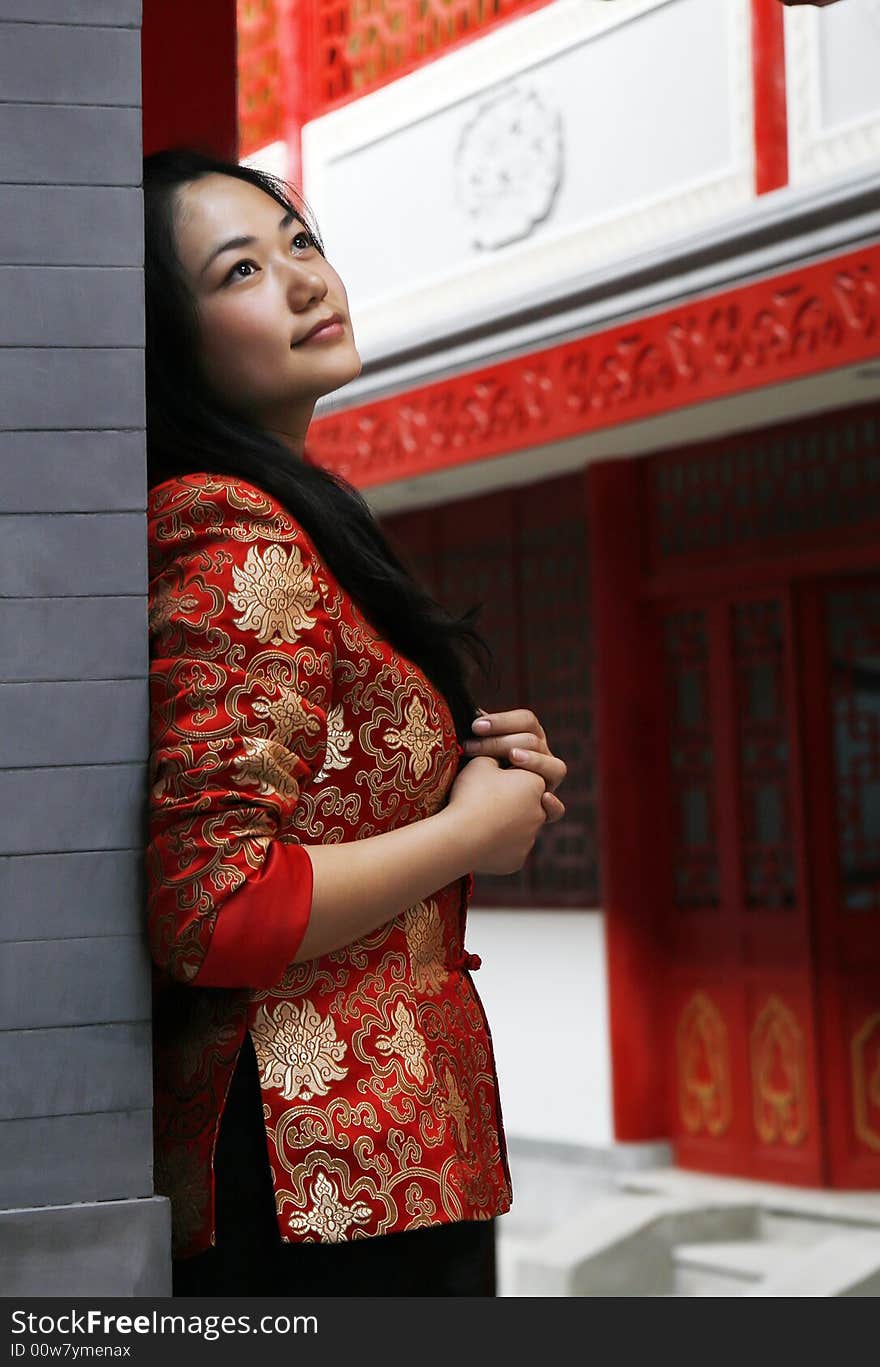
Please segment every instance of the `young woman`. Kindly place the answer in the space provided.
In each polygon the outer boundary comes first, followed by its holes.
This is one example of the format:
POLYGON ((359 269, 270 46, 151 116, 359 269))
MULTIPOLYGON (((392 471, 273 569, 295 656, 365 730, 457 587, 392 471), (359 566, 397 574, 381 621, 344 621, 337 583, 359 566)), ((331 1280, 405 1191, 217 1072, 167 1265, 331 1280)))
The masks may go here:
MULTIPOLYGON (((156 1189, 172 1201, 175 1294, 493 1294, 493 1218, 510 1207, 511 1192, 490 1036, 469 972, 479 964, 463 945, 471 871, 506 873, 520 869, 542 825, 565 811, 555 792, 566 772, 532 713, 522 710, 477 717, 466 669, 481 645, 470 618, 450 618, 405 571, 355 490, 309 461, 304 445, 315 402, 360 373, 346 296, 303 206, 274 178, 189 151, 159 153, 145 161, 151 679, 151 788, 147 860, 150 938, 155 967, 156 1189)), ((365 218, 365 251, 381 225, 365 218)))

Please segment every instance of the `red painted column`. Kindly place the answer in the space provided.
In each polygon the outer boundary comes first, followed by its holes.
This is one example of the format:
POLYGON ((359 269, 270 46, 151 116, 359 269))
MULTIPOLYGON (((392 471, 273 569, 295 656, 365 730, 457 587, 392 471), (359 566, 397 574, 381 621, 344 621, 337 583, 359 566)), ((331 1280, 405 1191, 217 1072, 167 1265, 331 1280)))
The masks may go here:
POLYGON ((752 53, 754 102, 755 189, 759 195, 788 184, 788 146, 784 35, 784 10, 777 0, 751 0, 752 53))
POLYGON ((175 145, 185 145, 237 160, 236 0, 143 0, 142 52, 143 134, 145 154, 175 145))
POLYGON ((652 673, 651 621, 639 602, 642 568, 641 478, 637 460, 612 460, 588 466, 587 483, 595 652, 594 684, 597 733, 602 899, 605 910, 615 1139, 622 1141, 647 1141, 665 1138, 664 1093, 664 1039, 660 1022, 662 969, 658 940, 658 910, 652 876, 656 855, 650 805, 660 800, 654 716, 656 673, 652 673))

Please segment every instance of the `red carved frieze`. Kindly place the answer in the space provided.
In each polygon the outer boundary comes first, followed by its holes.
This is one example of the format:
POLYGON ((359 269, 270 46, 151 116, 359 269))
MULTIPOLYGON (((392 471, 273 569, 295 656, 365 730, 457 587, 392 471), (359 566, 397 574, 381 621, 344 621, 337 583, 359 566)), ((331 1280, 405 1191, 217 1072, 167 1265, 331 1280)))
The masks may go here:
POLYGON ((362 488, 501 454, 876 357, 880 335, 880 244, 698 300, 570 342, 322 418, 312 426, 311 455, 362 488))

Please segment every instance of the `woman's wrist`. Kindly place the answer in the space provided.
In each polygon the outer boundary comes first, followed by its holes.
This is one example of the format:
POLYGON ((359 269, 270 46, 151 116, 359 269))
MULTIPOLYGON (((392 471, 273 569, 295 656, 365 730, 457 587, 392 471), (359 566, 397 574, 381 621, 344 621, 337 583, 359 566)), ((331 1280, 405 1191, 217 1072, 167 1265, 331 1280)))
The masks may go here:
POLYGON ((477 823, 471 814, 462 812, 460 803, 443 808, 429 820, 438 823, 438 828, 444 831, 443 838, 448 846, 452 862, 457 871, 452 877, 462 876, 473 871, 478 864, 483 842, 478 837, 477 823))

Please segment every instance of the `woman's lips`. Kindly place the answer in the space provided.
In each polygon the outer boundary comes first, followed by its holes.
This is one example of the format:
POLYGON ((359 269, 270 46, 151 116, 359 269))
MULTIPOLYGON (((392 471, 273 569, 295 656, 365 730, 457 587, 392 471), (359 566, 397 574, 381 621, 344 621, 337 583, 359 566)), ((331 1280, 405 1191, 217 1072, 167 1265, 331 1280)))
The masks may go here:
POLYGON ((332 320, 316 329, 300 341, 292 344, 296 347, 329 342, 337 340, 343 336, 345 331, 343 323, 337 320, 332 320))

